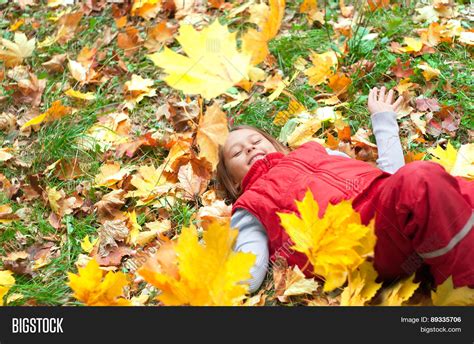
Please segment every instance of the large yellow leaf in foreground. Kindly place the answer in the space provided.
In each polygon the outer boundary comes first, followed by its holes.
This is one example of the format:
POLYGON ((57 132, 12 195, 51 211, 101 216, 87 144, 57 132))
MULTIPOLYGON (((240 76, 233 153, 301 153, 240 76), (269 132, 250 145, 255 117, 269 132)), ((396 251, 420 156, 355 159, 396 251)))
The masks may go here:
POLYGON ((255 255, 250 253, 234 252, 232 247, 239 231, 226 225, 221 225, 217 222, 212 222, 203 235, 204 245, 199 242, 198 233, 194 226, 184 228, 173 249, 175 255, 167 251, 162 252, 158 251, 158 256, 145 264, 139 271, 146 281, 163 291, 157 298, 166 305, 181 305, 204 306, 216 305, 223 306, 240 304, 248 290, 248 284, 242 282, 251 277, 250 270, 255 261, 255 255), (164 264, 163 253, 170 257, 164 264))
POLYGON ((349 281, 348 285, 344 290, 341 296, 341 306, 363 306, 374 297, 377 292, 381 287, 383 283, 376 283, 377 274, 371 262, 365 261, 354 271, 349 276, 349 281))
POLYGON ((319 207, 309 188, 302 201, 296 201, 300 217, 294 214, 277 213, 280 218, 282 225, 294 243, 293 249, 306 254, 314 268, 314 273, 326 279, 323 291, 329 291, 342 286, 345 282, 349 273, 359 266, 367 255, 372 254, 375 244, 374 219, 367 226, 361 225, 360 215, 352 209, 351 201, 343 201, 336 205, 329 204, 322 219, 318 217, 319 207))
POLYGON ((74 292, 74 297, 89 306, 123 306, 130 305, 130 301, 122 297, 123 293, 123 289, 128 283, 125 273, 119 272, 114 273, 110 271, 104 276, 104 271, 100 269, 99 265, 96 260, 92 260, 83 268, 79 268, 78 274, 68 273, 69 280, 68 284, 74 292))
POLYGON ((388 288, 383 290, 381 295, 382 301, 380 304, 382 306, 402 306, 404 302, 408 301, 412 297, 414 293, 418 288, 421 282, 415 283, 414 280, 415 276, 414 274, 408 278, 403 279, 392 285, 388 288))
POLYGON ((165 47, 163 52, 156 53, 148 56, 156 65, 164 69, 167 75, 164 79, 170 86, 187 94, 200 94, 207 100, 218 96, 243 79, 248 79, 248 72, 250 64, 250 55, 238 52, 236 42, 236 32, 230 33, 225 25, 221 25, 217 20, 209 26, 197 32, 192 26, 186 24, 181 26, 177 38, 187 56, 179 54, 165 47))
POLYGON ((474 143, 466 144, 461 146, 457 152, 454 147, 449 141, 445 150, 439 145, 435 148, 429 148, 427 151, 434 156, 431 161, 441 164, 451 175, 463 177, 469 179, 474 179, 474 143))
POLYGON ((431 296, 434 306, 474 306, 474 289, 468 288, 469 287, 454 288, 452 279, 452 275, 441 284, 437 287, 436 291, 431 291, 431 296))

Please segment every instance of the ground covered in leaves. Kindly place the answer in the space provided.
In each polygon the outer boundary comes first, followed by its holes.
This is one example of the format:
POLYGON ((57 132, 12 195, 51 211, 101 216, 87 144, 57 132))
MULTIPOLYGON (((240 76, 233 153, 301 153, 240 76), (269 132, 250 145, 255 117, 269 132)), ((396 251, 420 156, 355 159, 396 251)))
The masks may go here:
MULTIPOLYGON (((474 304, 472 289, 453 289, 450 279, 435 292, 430 284, 407 279, 384 285, 378 283, 369 257, 374 246, 364 248, 349 264, 321 266, 324 279, 306 279, 299 270, 286 267, 284 263, 273 265, 260 292, 246 299, 246 287, 237 282, 247 279, 254 255, 231 252, 237 231, 229 229, 230 206, 215 183, 218 145, 224 143, 228 124, 249 124, 266 130, 293 149, 311 139, 375 165, 377 151, 366 106, 369 90, 376 85, 393 88, 406 99, 397 119, 406 161, 433 160, 443 165, 451 174, 474 180, 474 133, 472 95, 473 8, 465 1, 434 0, 425 2, 377 0, 361 1, 231 1, 125 0, 121 1, 85 0, 79 4, 66 0, 0 0, 0 305, 144 305, 175 304, 211 305, 238 304, 257 305, 474 304)), ((345 203, 326 216, 344 213, 346 223, 356 221, 345 203)), ((298 225, 299 218, 288 218, 286 228, 290 233, 298 225)), ((369 228, 359 232, 370 238, 369 228)), ((302 203, 311 204, 310 194, 302 203)))

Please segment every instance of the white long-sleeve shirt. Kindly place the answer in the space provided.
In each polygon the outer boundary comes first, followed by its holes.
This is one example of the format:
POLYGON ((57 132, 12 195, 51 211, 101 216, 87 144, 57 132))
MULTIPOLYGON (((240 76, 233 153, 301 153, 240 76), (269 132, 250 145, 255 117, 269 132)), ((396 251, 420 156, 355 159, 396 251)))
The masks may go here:
MULTIPOLYGON (((254 265, 251 269, 252 278, 247 281, 250 284, 249 291, 254 292, 259 288, 265 278, 268 266, 269 258, 268 240, 265 228, 256 217, 244 209, 237 209, 231 219, 231 227, 240 230, 234 246, 234 251, 249 252, 256 254, 256 261, 254 265)), ((377 166, 382 170, 393 174, 404 165, 404 157, 399 135, 399 128, 396 119, 396 113, 392 112, 379 112, 371 116, 373 131, 377 143, 378 153, 377 166)), ((326 148, 328 154, 342 156, 350 158, 347 154, 326 148)))

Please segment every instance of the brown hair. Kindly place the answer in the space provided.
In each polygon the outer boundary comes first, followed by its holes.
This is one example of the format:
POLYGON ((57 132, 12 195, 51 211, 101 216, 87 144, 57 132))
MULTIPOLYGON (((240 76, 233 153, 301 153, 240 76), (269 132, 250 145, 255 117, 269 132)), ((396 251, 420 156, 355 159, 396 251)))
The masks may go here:
MULTIPOLYGON (((242 191, 240 185, 236 187, 233 182, 227 169, 225 165, 224 152, 223 146, 219 144, 219 149, 218 153, 219 161, 217 167, 217 179, 220 187, 223 188, 226 193, 227 198, 233 202, 241 195, 242 191)), ((275 148, 279 152, 286 154, 291 150, 266 132, 258 128, 247 125, 239 125, 233 127, 229 129, 229 133, 230 132, 242 129, 248 129, 253 130, 259 133, 267 139, 275 148)))

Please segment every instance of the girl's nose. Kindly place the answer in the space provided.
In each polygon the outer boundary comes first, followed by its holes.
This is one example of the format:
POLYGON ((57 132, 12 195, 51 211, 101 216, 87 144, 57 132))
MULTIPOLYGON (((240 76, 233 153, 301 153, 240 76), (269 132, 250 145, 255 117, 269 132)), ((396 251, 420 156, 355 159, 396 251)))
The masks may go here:
POLYGON ((253 146, 252 146, 248 148, 247 151, 248 153, 252 150, 256 148, 253 146))

